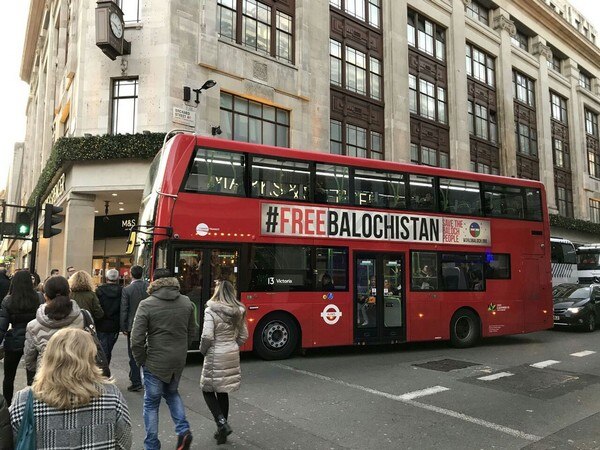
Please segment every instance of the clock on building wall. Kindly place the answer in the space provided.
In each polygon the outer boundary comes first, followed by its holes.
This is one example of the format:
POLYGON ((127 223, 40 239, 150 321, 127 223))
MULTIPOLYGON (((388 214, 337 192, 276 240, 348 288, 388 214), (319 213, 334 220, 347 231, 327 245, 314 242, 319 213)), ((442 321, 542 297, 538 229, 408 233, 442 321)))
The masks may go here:
POLYGON ((96 44, 110 59, 114 60, 119 56, 130 54, 130 43, 124 39, 124 27, 123 13, 119 6, 113 1, 109 0, 98 0, 96 10, 96 44))

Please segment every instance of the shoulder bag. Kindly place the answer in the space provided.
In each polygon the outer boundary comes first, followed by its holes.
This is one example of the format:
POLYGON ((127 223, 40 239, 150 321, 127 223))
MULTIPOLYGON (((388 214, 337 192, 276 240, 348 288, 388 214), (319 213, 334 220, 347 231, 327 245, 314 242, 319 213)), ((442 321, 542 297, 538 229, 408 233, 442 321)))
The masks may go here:
POLYGON ((94 340, 97 349, 96 362, 98 366, 102 371, 103 375, 107 378, 111 376, 108 360, 105 353, 103 348, 97 336, 95 327, 93 319, 89 311, 82 309, 81 311, 83 316, 84 322, 84 330, 90 334, 94 340))
POLYGON ((33 393, 30 388, 19 430, 15 444, 15 450, 34 450, 37 448, 36 441, 36 433, 35 420, 33 406, 33 393))

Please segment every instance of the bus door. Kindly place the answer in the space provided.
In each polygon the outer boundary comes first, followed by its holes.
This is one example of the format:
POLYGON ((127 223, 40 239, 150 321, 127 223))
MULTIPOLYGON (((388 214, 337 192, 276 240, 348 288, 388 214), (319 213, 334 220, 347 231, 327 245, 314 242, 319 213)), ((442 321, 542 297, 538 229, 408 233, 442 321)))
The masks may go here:
POLYGON ((404 258, 402 254, 396 253, 356 253, 354 259, 355 264, 354 307, 354 339, 355 343, 370 342, 392 342, 405 340, 405 296, 402 284, 404 277, 404 258))
POLYGON ((238 270, 239 248, 232 246, 204 247, 192 246, 174 247, 174 272, 180 283, 180 292, 189 297, 194 305, 197 328, 193 348, 197 348, 200 338, 205 305, 214 293, 216 280, 227 280, 232 282, 237 291, 238 277, 238 270))

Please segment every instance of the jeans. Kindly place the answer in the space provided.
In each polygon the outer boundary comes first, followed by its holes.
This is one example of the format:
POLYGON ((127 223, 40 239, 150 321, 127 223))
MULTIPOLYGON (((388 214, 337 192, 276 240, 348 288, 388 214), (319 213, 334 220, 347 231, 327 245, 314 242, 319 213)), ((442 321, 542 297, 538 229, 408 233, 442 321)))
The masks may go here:
POLYGON ((175 426, 176 435, 182 435, 191 428, 190 427, 185 415, 185 408, 178 391, 180 377, 173 377, 169 383, 163 382, 149 371, 146 367, 142 366, 143 373, 144 395, 143 418, 146 431, 146 436, 144 442, 144 446, 145 450, 156 450, 160 449, 160 442, 158 438, 158 427, 159 419, 158 412, 162 396, 164 397, 169 408, 170 413, 175 426))
POLYGON ((110 364, 112 354, 112 350, 117 340, 118 336, 118 332, 96 332, 99 340, 106 355, 108 363, 110 364))
MULTIPOLYGON (((8 405, 12 404, 11 403, 14 391, 14 382, 17 370, 20 360, 23 355, 23 350, 19 351, 5 351, 4 364, 3 396, 4 396, 8 405)), ((28 370, 26 370, 27 378, 27 384, 31 386, 35 373, 28 370)))
POLYGON ((131 351, 131 345, 130 336, 128 333, 127 338, 127 345, 129 360, 130 371, 129 372, 129 376, 132 386, 141 386, 142 384, 141 378, 140 369, 135 360, 131 351))

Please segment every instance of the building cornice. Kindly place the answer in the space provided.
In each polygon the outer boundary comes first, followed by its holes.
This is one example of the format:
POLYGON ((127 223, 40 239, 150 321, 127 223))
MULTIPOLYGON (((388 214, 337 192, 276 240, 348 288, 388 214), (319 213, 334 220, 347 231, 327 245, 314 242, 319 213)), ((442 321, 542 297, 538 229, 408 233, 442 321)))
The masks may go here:
POLYGON ((37 44, 38 41, 45 8, 45 0, 31 0, 30 5, 27 24, 20 70, 20 78, 29 84, 32 72, 36 54, 37 44))
POLYGON ((586 58, 586 65, 593 64, 596 69, 600 71, 600 49, 594 45, 572 27, 566 20, 562 18, 553 11, 541 0, 513 0, 512 3, 523 12, 527 13, 538 22, 538 24, 555 33, 563 42, 567 42, 570 47, 586 58))

